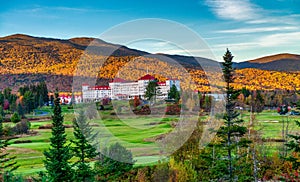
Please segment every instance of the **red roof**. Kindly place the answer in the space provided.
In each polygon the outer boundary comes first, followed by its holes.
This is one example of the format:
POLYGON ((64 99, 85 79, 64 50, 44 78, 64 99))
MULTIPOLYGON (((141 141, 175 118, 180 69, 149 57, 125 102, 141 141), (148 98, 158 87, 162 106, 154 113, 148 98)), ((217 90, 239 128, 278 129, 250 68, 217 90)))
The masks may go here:
POLYGON ((140 78, 138 79, 140 80, 155 80, 155 77, 149 74, 148 74, 144 76, 140 78))
POLYGON ((156 83, 160 86, 166 86, 166 82, 158 82, 156 83))
POLYGON ((128 81, 121 78, 114 78, 112 82, 110 83, 114 82, 119 83, 127 82, 128 81))

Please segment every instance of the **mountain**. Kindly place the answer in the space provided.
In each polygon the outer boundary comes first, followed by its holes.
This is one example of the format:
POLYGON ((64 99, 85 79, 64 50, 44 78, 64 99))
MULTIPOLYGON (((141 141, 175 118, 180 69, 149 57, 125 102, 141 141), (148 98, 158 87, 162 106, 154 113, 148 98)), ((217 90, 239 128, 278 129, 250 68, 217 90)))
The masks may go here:
MULTIPOLYGON (((56 88, 70 90, 72 82, 72 78, 75 70, 79 63, 82 56, 85 51, 92 55, 94 54, 97 57, 109 56, 107 62, 104 66, 106 70, 103 71, 108 74, 102 75, 98 84, 107 84, 108 80, 114 78, 116 72, 119 68, 137 57, 144 60, 164 59, 167 63, 169 59, 175 59, 176 62, 185 67, 202 69, 193 57, 179 56, 157 54, 151 54, 146 52, 133 49, 120 45, 109 43, 99 39, 82 37, 80 38, 73 38, 64 40, 60 39, 37 37, 21 34, 15 34, 4 37, 0 37, 0 75, 0 88, 10 87, 17 88, 22 85, 34 83, 42 80, 46 80, 51 91, 56 88), (112 69, 107 64, 115 65, 117 68, 112 69), (56 82, 52 82, 55 77, 56 82)), ((197 58, 197 60, 204 60, 206 63, 210 62, 216 65, 215 61, 202 58, 197 58)), ((85 67, 91 67, 88 63, 85 67)), ((81 76, 89 76, 87 71, 87 74, 81 76)))
MULTIPOLYGON (((208 92, 212 88, 207 78, 207 70, 216 71, 216 74, 211 74, 211 79, 217 80, 213 85, 214 88, 219 87, 222 75, 220 69, 216 68, 220 66, 220 63, 206 58, 177 55, 159 54, 152 54, 142 51, 111 43, 98 39, 85 37, 66 39, 59 39, 36 37, 20 34, 16 34, 0 38, 0 89, 11 87, 15 92, 22 85, 34 84, 42 80, 46 81, 49 90, 53 91, 57 88, 62 91, 72 91, 73 79, 78 77, 84 81, 94 80, 90 77, 97 77, 96 84, 101 85, 106 85, 123 70, 123 75, 126 80, 135 80, 147 73, 148 69, 154 73, 151 73, 162 81, 168 77, 174 77, 178 73, 182 73, 182 67, 189 76, 183 75, 177 75, 180 79, 191 79, 189 75, 197 85, 190 88, 208 92), (89 57, 95 60, 93 63, 81 61, 87 51, 89 57), (105 57, 104 64, 100 66, 98 60, 102 62, 105 57), (78 68, 82 69, 78 72, 76 72, 78 68), (77 76, 74 76, 75 71, 77 76)), ((254 89, 291 89, 292 87, 284 82, 277 84, 273 80, 281 80, 283 72, 260 71, 257 69, 288 71, 299 71, 299 55, 285 54, 281 54, 235 64, 233 65, 238 68, 251 68, 249 69, 241 69, 236 73, 241 77, 237 79, 236 87, 240 88, 249 83, 249 88, 254 89), (256 78, 258 74, 262 77, 256 78), (264 85, 261 84, 263 79, 264 85), (251 78, 251 80, 245 79, 251 78)), ((285 79, 298 78, 299 76, 294 73, 284 73, 285 79)), ((300 80, 294 79, 295 83, 299 84, 300 80)), ((183 87, 191 87, 187 84, 182 84, 183 87)), ((81 87, 79 82, 77 88, 81 87)))
POLYGON ((264 70, 277 71, 300 71, 300 55, 283 53, 285 54, 280 54, 268 56, 252 60, 239 63, 235 63, 234 66, 239 69, 248 68, 255 68, 264 70))

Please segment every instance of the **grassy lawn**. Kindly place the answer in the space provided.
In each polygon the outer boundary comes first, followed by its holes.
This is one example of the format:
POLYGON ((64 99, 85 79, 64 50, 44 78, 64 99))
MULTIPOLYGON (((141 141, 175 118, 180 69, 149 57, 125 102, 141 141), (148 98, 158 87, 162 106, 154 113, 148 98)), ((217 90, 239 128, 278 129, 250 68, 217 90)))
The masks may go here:
MULTIPOLYGON (((256 114, 257 125, 256 129, 261 131, 262 135, 263 138, 268 139, 281 139, 282 137, 282 130, 284 126, 285 130, 288 125, 289 134, 290 133, 295 133, 300 131, 300 128, 295 124, 295 120, 299 120, 300 116, 280 115, 275 111, 264 111, 261 113, 256 114)), ((247 122, 246 125, 247 125, 250 119, 250 113, 246 112, 248 113, 243 114, 243 119, 247 122)))
MULTIPOLYGON (((160 117, 154 118, 145 117, 123 119, 121 120, 110 114, 114 111, 101 111, 100 114, 102 119, 96 119, 89 121, 95 125, 94 129, 99 132, 105 130, 116 138, 109 141, 112 143, 117 142, 121 143, 134 153, 135 160, 137 161, 137 165, 156 161, 161 158, 158 155, 159 148, 154 142, 144 141, 145 138, 151 138, 161 134, 166 133, 172 129, 170 123, 179 119, 175 117, 161 118, 160 117)), ((38 133, 32 136, 24 136, 20 138, 10 140, 10 144, 9 150, 11 154, 17 156, 16 160, 20 166, 16 172, 25 175, 31 175, 39 171, 44 170, 43 165, 44 156, 43 152, 49 148, 49 140, 51 136, 51 129, 39 129, 40 126, 52 124, 50 119, 40 121, 36 120, 31 121, 31 130, 38 133), (32 143, 14 143, 17 141, 26 141, 30 140, 32 143)), ((71 126, 74 116, 74 109, 68 109, 67 106, 62 106, 62 109, 64 117, 64 123, 71 126)), ((73 138, 73 128, 66 128, 67 139, 73 138)), ((40 117, 50 117, 52 112, 50 107, 45 107, 39 110, 48 112, 50 114, 40 117)), ((32 114, 26 116, 29 118, 37 118, 38 116, 32 114)), ((105 140, 104 137, 100 140, 105 140)))
MULTIPOLYGON (((119 142, 132 151, 137 165, 153 164, 157 160, 162 158, 159 154, 159 148, 153 138, 172 130, 171 123, 179 120, 176 116, 166 116, 163 118, 159 116, 155 117, 139 116, 141 117, 129 117, 120 119, 115 115, 111 114, 113 110, 110 111, 107 110, 99 112, 101 119, 94 119, 90 121, 93 124, 95 131, 99 132, 99 140, 101 144, 106 142, 110 143, 119 142)), ((31 130, 38 133, 36 135, 30 136, 25 136, 21 138, 11 140, 10 143, 9 150, 13 155, 17 156, 17 161, 20 166, 16 172, 25 175, 31 175, 39 171, 44 170, 43 165, 44 155, 43 157, 43 152, 49 148, 49 139, 51 136, 51 129, 39 129, 40 126, 52 124, 49 118, 52 112, 51 107, 42 107, 42 111, 48 112, 48 115, 42 117, 48 117, 48 119, 31 121, 31 130), (22 141, 30 139, 31 143, 13 143, 16 141, 22 141)), ((290 133, 299 131, 294 122, 295 119, 300 119, 300 116, 281 116, 274 111, 264 111, 256 115, 258 123, 257 129, 261 130, 263 139, 281 139, 282 137, 281 130, 282 132, 283 121, 289 124, 290 133)), ((74 109, 68 109, 67 106, 62 106, 65 124, 71 125, 74 118, 74 109)), ((281 144, 273 142, 265 143, 268 149, 268 153, 274 153, 281 144)), ((68 139, 73 138, 73 128, 67 128, 66 131, 68 139)), ((244 111, 243 118, 246 122, 246 126, 251 114, 244 111)), ((28 118, 36 118, 36 115, 27 115, 28 118)))

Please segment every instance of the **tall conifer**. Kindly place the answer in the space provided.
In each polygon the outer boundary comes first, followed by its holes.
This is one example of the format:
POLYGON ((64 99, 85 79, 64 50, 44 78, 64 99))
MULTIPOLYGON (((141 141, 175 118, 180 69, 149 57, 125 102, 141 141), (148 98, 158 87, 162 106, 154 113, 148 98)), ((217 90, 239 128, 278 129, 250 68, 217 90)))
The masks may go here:
POLYGON ((52 126, 53 124, 52 131, 52 136, 50 139, 50 148, 49 150, 44 152, 46 159, 44 162, 46 170, 47 170, 47 175, 49 179, 49 181, 57 182, 68 181, 73 181, 73 174, 72 169, 69 163, 69 161, 72 157, 70 150, 70 146, 67 143, 66 135, 65 131, 65 127, 63 124, 63 117, 61 108, 60 103, 60 99, 58 96, 58 92, 56 92, 55 95, 53 116, 52 117, 52 126))

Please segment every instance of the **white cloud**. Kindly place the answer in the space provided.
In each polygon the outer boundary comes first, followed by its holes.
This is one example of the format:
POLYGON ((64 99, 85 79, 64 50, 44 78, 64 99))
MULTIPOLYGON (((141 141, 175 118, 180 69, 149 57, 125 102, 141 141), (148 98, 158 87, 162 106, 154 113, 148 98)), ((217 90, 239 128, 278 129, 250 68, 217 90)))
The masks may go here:
POLYGON ((119 11, 120 10, 108 9, 101 9, 83 8, 78 8, 63 6, 49 7, 51 6, 34 6, 34 7, 27 9, 19 9, 14 11, 13 14, 14 12, 21 13, 36 13, 36 14, 49 11, 65 11, 76 12, 83 13, 96 12, 100 13, 115 12, 119 11))
POLYGON ((251 20, 246 21, 246 23, 251 24, 267 24, 265 23, 277 25, 279 24, 292 25, 299 25, 299 15, 297 14, 293 14, 295 15, 279 16, 281 17, 271 16, 261 17, 257 19, 251 20))
POLYGON ((265 32, 280 31, 295 30, 299 29, 297 27, 289 26, 278 26, 276 27, 263 27, 247 28, 243 28, 227 30, 222 30, 216 32, 218 33, 252 33, 265 32))
POLYGON ((299 41, 300 43, 300 32, 290 32, 288 33, 280 33, 264 36, 259 37, 251 41, 245 42, 232 43, 224 44, 219 44, 212 47, 213 51, 225 50, 223 49, 229 48, 236 51, 245 50, 256 49, 264 47, 272 48, 282 46, 287 46, 294 47, 298 45, 300 49, 299 41))
POLYGON ((259 45, 263 47, 272 47, 288 45, 292 46, 293 45, 299 45, 299 49, 300 47, 299 43, 300 41, 300 32, 290 32, 288 33, 279 33, 266 36, 259 38, 258 41, 259 45))
POLYGON ((239 43, 219 44, 215 46, 212 47, 213 51, 227 50, 225 49, 228 48, 229 48, 236 51, 239 50, 245 50, 251 48, 253 48, 259 46, 259 44, 255 42, 248 42, 244 43, 239 43))
POLYGON ((241 21, 245 20, 249 20, 258 18, 258 13, 259 15, 260 8, 253 4, 248 0, 205 0, 206 4, 210 7, 215 14, 217 16, 223 19, 228 19, 241 21))

